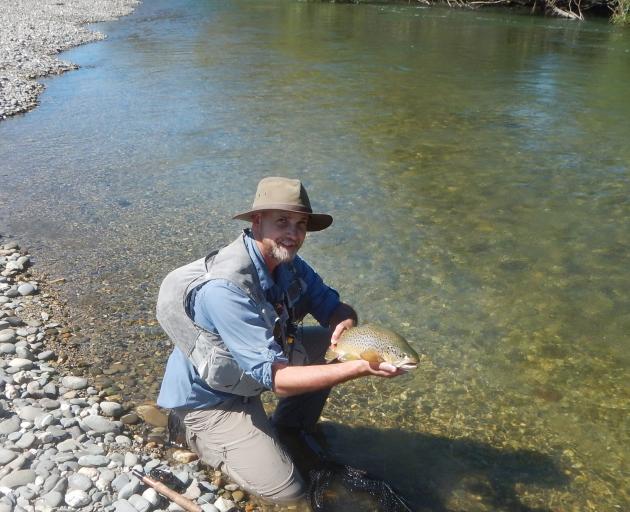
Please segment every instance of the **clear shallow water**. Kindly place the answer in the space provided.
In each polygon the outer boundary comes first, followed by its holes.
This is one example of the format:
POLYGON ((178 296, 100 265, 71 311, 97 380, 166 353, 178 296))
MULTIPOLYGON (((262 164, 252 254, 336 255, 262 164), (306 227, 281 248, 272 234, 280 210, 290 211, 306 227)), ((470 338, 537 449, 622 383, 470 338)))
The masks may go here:
POLYGON ((333 229, 311 236, 303 253, 365 318, 396 328, 432 359, 433 365, 394 381, 358 381, 336 389, 326 414, 331 449, 340 457, 396 482, 419 510, 623 510, 628 508, 630 273, 630 194, 630 107, 627 90, 630 77, 630 33, 601 23, 580 24, 501 13, 394 7, 239 1, 233 2, 148 2, 127 19, 99 26, 110 38, 64 54, 83 69, 49 80, 38 110, 0 124, 0 232, 12 234, 31 247, 40 269, 68 281, 61 289, 82 328, 82 352, 93 373, 111 372, 117 362, 143 361, 110 376, 128 398, 153 400, 168 349, 152 317, 158 284, 168 270, 234 237, 241 225, 229 217, 248 206, 258 178, 269 173, 304 177, 316 208, 335 215, 333 229))

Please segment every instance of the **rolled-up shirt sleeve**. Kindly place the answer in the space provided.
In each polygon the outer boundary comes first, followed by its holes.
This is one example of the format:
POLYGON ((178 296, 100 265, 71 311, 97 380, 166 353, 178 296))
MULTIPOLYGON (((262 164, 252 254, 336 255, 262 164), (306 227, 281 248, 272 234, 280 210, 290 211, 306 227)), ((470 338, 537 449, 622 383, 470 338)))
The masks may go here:
POLYGON ((280 345, 275 341, 272 330, 267 326, 253 301, 240 288, 226 280, 214 280, 205 284, 196 294, 193 309, 193 316, 195 323, 207 330, 219 334, 230 352, 243 370, 268 390, 272 390, 272 364, 276 362, 287 362, 280 345))

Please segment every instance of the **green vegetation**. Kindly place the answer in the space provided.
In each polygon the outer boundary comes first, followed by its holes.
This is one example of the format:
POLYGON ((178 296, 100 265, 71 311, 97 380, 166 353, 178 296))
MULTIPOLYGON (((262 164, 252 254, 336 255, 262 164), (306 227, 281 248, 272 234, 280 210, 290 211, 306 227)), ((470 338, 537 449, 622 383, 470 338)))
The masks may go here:
POLYGON ((630 25, 630 0, 617 0, 617 4, 613 11, 611 19, 613 23, 621 24, 630 25))
POLYGON ((583 20, 590 17, 610 16, 611 22, 622 25, 630 25, 630 0, 327 0, 333 3, 415 3, 427 5, 438 4, 446 4, 450 7, 471 8, 481 8, 485 6, 496 6, 524 7, 530 9, 532 13, 542 13, 546 15, 556 16, 579 20, 583 20))

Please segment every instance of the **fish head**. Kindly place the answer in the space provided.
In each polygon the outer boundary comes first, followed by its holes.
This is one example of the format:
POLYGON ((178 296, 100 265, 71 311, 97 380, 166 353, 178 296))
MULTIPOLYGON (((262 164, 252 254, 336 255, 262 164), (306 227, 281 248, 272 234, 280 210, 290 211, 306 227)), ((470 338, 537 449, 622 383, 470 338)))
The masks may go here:
POLYGON ((417 368, 419 361, 419 355, 410 347, 406 348, 402 348, 395 346, 390 346, 383 355, 383 359, 397 368, 405 370, 409 370, 417 368))

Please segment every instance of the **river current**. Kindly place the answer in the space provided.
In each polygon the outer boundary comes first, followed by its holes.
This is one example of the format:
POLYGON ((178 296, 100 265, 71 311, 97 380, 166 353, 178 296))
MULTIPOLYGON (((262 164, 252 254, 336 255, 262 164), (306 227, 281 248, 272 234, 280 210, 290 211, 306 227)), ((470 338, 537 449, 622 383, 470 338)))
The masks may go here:
POLYGON ((146 1, 131 16, 95 27, 110 38, 66 52, 62 58, 82 65, 79 70, 48 80, 37 110, 0 123, 0 232, 29 247, 39 269, 66 282, 57 286, 80 329, 74 339, 92 375, 108 374, 119 392, 133 401, 154 400, 169 347, 153 316, 158 283, 169 270, 233 239, 243 225, 230 217, 249 207, 257 181, 266 174, 301 177, 315 207, 336 217, 332 228, 309 236, 301 253, 363 318, 395 328, 432 362, 395 380, 361 379, 334 389, 324 416, 328 447, 340 459, 393 481, 418 511, 620 511, 629 509, 630 173, 630 32, 599 21, 580 24, 504 11, 463 11, 405 5, 346 5, 263 0, 146 1))

